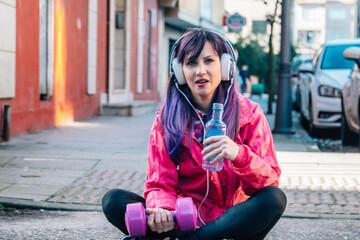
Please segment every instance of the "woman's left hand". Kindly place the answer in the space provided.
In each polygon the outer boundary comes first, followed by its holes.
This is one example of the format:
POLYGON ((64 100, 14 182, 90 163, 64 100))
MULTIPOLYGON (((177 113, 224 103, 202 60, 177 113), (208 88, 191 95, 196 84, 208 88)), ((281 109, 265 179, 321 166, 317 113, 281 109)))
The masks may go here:
POLYGON ((211 158, 215 156, 217 156, 209 163, 213 164, 224 158, 226 158, 231 161, 235 160, 239 152, 240 147, 231 139, 226 136, 223 135, 219 136, 213 136, 208 138, 204 140, 203 144, 205 147, 202 152, 204 162, 211 158))

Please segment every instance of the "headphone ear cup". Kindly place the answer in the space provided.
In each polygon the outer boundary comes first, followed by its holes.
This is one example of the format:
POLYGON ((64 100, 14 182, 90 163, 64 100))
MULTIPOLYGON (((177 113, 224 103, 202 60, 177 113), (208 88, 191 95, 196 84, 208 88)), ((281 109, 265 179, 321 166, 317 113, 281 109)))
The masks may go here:
POLYGON ((177 61, 177 58, 176 58, 174 59, 173 59, 172 63, 172 67, 174 75, 176 79, 180 86, 181 85, 182 85, 186 83, 185 77, 183 71, 182 64, 177 61))
POLYGON ((232 60, 231 55, 227 53, 223 53, 221 57, 221 79, 224 81, 229 81, 231 79, 232 71, 232 60))

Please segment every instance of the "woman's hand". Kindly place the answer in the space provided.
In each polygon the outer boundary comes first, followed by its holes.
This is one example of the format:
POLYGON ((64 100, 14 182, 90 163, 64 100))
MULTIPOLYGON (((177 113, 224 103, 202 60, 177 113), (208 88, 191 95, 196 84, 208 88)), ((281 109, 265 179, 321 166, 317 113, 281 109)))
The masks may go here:
POLYGON ((215 156, 216 156, 209 164, 213 164, 224 158, 226 158, 231 161, 235 160, 239 152, 240 147, 232 140, 228 137, 223 135, 219 136, 213 136, 208 138, 204 140, 203 144, 205 147, 202 152, 204 162, 205 161, 215 156))
POLYGON ((172 215, 169 210, 160 208, 146 208, 146 213, 150 215, 149 216, 147 222, 148 225, 151 230, 151 231, 160 233, 165 232, 167 232, 173 229, 175 225, 172 215))

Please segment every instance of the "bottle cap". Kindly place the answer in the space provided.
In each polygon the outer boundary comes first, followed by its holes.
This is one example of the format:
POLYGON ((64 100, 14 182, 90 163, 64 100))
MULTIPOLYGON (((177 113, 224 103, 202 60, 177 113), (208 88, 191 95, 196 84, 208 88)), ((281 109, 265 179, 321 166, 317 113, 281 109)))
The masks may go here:
POLYGON ((223 110, 223 104, 221 103, 213 103, 213 110, 223 110))

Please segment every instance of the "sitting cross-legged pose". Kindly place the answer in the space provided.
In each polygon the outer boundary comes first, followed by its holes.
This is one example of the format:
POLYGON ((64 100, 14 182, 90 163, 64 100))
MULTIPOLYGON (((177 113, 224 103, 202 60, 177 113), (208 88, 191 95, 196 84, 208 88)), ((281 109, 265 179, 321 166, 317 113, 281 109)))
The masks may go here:
POLYGON ((240 94, 233 85, 234 66, 235 57, 232 45, 223 35, 209 30, 199 29, 190 29, 174 44, 170 56, 170 74, 166 97, 151 129, 148 150, 148 165, 144 193, 144 197, 122 189, 111 189, 103 198, 103 211, 108 220, 125 234, 129 234, 125 222, 126 205, 130 203, 142 203, 148 216, 146 223, 146 236, 138 239, 163 239, 167 237, 181 239, 264 239, 280 218, 286 208, 286 196, 278 187, 280 171, 276 156, 271 132, 263 112, 258 104, 253 102, 240 94), (184 197, 191 197, 195 205, 197 216, 196 229, 191 231, 182 231, 172 216, 170 211, 174 210, 177 200, 184 197), (223 113, 222 121, 226 124, 226 135, 204 136, 206 124, 220 108, 223 113), (204 162, 206 166, 221 165, 219 169, 203 168, 204 162))

